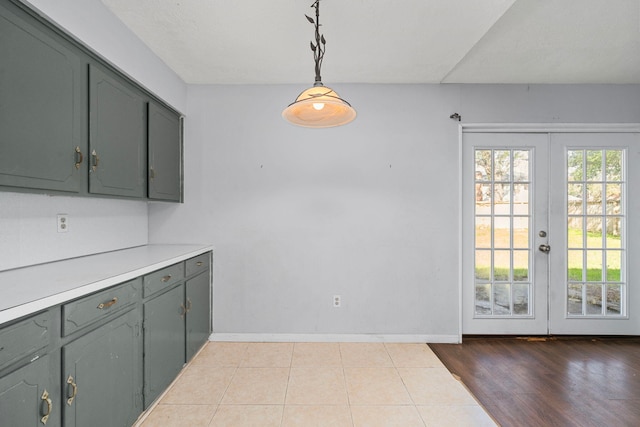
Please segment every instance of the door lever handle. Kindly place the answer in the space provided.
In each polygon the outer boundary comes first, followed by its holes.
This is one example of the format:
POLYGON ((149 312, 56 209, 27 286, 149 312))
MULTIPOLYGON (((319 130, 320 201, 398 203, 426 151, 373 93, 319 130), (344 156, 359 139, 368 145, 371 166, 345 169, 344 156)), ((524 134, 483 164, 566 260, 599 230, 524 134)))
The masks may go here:
POLYGON ((541 252, 548 253, 550 252, 551 248, 549 245, 545 244, 541 244, 539 247, 539 249, 541 252))

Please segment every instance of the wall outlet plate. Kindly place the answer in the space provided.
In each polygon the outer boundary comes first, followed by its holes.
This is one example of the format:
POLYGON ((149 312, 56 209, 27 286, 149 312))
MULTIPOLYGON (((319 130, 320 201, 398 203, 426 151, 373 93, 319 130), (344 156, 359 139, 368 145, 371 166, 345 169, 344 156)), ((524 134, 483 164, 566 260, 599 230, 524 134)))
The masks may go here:
POLYGON ((68 232, 69 228, 69 218, 67 214, 57 214, 57 232, 60 233, 64 233, 68 232))
POLYGON ((341 296, 339 295, 334 295, 333 298, 333 304, 332 304, 334 308, 340 308, 341 306, 341 296))

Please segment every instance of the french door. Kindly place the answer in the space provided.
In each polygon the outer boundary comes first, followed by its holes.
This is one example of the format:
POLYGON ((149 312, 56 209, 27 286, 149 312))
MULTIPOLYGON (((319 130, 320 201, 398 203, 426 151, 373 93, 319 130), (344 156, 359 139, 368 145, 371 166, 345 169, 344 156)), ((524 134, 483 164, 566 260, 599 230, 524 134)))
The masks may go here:
POLYGON ((637 261, 640 255, 640 141, 639 133, 520 133, 464 132, 463 137, 462 187, 463 210, 462 299, 463 334, 586 334, 628 335, 640 333, 640 269, 637 261))

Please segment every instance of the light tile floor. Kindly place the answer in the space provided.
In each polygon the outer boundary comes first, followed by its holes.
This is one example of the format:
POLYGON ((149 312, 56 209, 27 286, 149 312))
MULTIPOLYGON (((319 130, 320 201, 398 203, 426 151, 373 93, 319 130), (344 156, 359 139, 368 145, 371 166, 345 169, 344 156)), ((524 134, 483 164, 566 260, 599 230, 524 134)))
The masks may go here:
POLYGON ((138 421, 138 427, 207 426, 305 427, 326 426, 336 427, 491 426, 496 425, 463 385, 452 376, 426 344, 355 343, 239 343, 209 342, 186 368, 157 404, 138 421))

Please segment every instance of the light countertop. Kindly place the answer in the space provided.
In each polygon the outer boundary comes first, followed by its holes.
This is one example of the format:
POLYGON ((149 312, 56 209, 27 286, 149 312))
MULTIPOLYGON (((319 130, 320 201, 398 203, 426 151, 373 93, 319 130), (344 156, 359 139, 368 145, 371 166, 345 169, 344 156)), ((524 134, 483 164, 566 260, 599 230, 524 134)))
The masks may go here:
POLYGON ((148 245, 21 268, 0 272, 0 324, 124 282, 212 250, 214 246, 202 245, 148 245))

